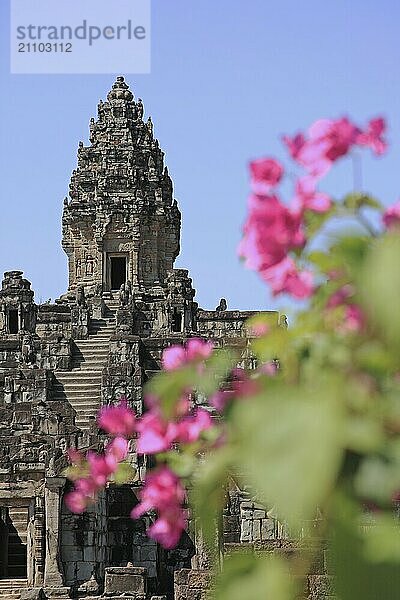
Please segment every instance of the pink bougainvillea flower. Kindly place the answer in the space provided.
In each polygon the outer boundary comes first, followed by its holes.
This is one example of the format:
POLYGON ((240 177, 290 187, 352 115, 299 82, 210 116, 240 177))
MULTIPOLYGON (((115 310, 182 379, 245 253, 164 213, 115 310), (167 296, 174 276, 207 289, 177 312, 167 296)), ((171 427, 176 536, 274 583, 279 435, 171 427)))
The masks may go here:
POLYGON ((187 341, 186 346, 186 353, 187 361, 189 362, 201 360, 204 360, 210 357, 213 351, 214 347, 213 343, 210 341, 206 341, 199 338, 192 338, 187 341))
POLYGON ((97 418, 99 427, 111 435, 118 436, 129 436, 133 434, 135 430, 136 420, 135 414, 131 408, 129 408, 126 401, 121 401, 120 405, 114 406, 111 405, 102 407, 100 410, 97 418))
POLYGON ((199 362, 205 360, 211 355, 214 348, 213 343, 199 338, 192 338, 187 341, 185 346, 175 345, 165 349, 162 358, 162 365, 165 370, 174 370, 194 362, 199 362))
POLYGON ((229 403, 236 398, 236 394, 234 390, 219 390, 212 395, 209 399, 209 404, 215 408, 219 412, 223 412, 228 403, 229 403))
MULTIPOLYGON (((188 414, 193 403, 190 394, 183 394, 178 400, 175 404, 173 408, 173 416, 178 418, 184 416, 188 414)), ((161 402, 159 398, 154 395, 146 395, 144 399, 147 408, 152 411, 159 411, 161 402)))
POLYGON ((289 153, 293 160, 297 161, 300 153, 304 146, 306 141, 304 136, 301 132, 292 137, 287 136, 283 136, 282 139, 287 148, 289 153))
POLYGON ((344 117, 336 120, 322 119, 315 122, 309 129, 309 143, 324 148, 324 154, 328 160, 334 162, 339 158, 347 154, 351 148, 356 142, 360 132, 359 128, 349 121, 348 117, 344 117))
POLYGON ((301 215, 295 214, 282 204, 276 196, 261 196, 253 194, 250 198, 249 205, 249 213, 243 229, 244 235, 238 247, 238 254, 245 259, 247 268, 261 271, 281 262, 290 250, 301 247, 305 244, 301 215))
POLYGON ((259 193, 267 193, 281 181, 284 171, 283 167, 277 160, 270 158, 262 158, 250 162, 249 169, 250 167, 251 182, 253 190, 259 193))
POLYGON ((314 177, 310 176, 305 176, 300 178, 296 181, 295 192, 295 196, 293 200, 293 209, 302 211, 306 209, 311 210, 315 212, 324 213, 331 209, 332 203, 331 199, 328 194, 316 190, 316 181, 314 177))
POLYGON ((75 490, 86 496, 93 498, 98 490, 98 487, 95 482, 91 477, 82 477, 75 482, 75 490))
POLYGON ((177 545, 184 530, 186 525, 182 510, 174 510, 163 513, 149 528, 147 532, 149 536, 160 544, 166 549, 172 549, 177 545))
MULTIPOLYGON (((160 511, 164 511, 181 505, 185 497, 185 492, 178 476, 167 466, 162 466, 149 473, 146 477, 144 488, 142 490, 140 496, 141 503, 160 511)), ((137 505, 133 510, 142 514, 149 509, 144 510, 143 506, 137 505)))
POLYGON ((313 277, 312 273, 306 270, 302 271, 298 271, 295 262, 289 257, 285 257, 280 263, 262 271, 261 276, 270 286, 274 296, 282 293, 286 293, 298 299, 305 299, 311 296, 314 292, 313 277))
POLYGON ((341 157, 346 155, 353 146, 357 142, 360 131, 348 118, 344 117, 336 120, 321 119, 315 122, 308 130, 308 135, 298 134, 294 138, 284 137, 283 139, 293 159, 307 170, 312 175, 316 177, 321 177, 329 171, 333 163, 341 157))
POLYGON ((212 427, 212 420, 210 415, 205 409, 198 409, 195 414, 186 417, 177 424, 177 440, 183 443, 192 443, 197 441, 200 437, 202 433, 212 427))
POLYGON ((182 367, 186 362, 186 353, 184 347, 180 345, 175 345, 167 348, 163 351, 162 360, 162 365, 165 370, 172 370, 182 367))
POLYGON ((347 284, 340 288, 330 296, 327 302, 327 307, 332 309, 336 307, 344 304, 350 297, 354 295, 355 291, 353 285, 347 284))
POLYGON ((162 466, 147 474, 143 488, 140 493, 140 503, 131 510, 131 518, 137 519, 150 510, 157 510, 160 518, 172 512, 176 514, 180 512, 185 496, 185 492, 179 479, 173 471, 166 466, 162 466))
POLYGON ((93 452, 87 452, 87 459, 89 467, 90 477, 98 487, 103 487, 106 483, 109 477, 117 470, 118 462, 113 454, 103 455, 99 455, 93 452))
POLYGON ((74 490, 65 495, 64 501, 68 509, 72 512, 78 514, 82 514, 88 506, 88 498, 81 492, 74 490))
POLYGON ((177 432, 176 425, 163 419, 160 413, 156 408, 142 415, 144 416, 137 422, 137 429, 139 436, 137 443, 137 452, 140 454, 152 454, 169 450, 176 437, 177 432))
POLYGON ((120 436, 115 438, 107 444, 106 449, 106 454, 111 455, 119 462, 123 461, 127 457, 129 444, 126 438, 120 436))
POLYGON ((361 146, 366 146, 372 149, 373 152, 377 155, 382 155, 386 150, 388 145, 383 136, 386 130, 386 122, 382 117, 370 119, 366 130, 359 133, 357 137, 357 143, 361 146))
POLYGON ((363 312, 359 306, 355 304, 351 304, 345 307, 345 311, 344 322, 341 326, 340 329, 345 332, 358 332, 362 330, 365 326, 366 321, 365 316, 363 312))
POLYGON ((389 229, 396 227, 400 227, 400 199, 396 203, 386 209, 382 216, 382 220, 386 228, 389 229))

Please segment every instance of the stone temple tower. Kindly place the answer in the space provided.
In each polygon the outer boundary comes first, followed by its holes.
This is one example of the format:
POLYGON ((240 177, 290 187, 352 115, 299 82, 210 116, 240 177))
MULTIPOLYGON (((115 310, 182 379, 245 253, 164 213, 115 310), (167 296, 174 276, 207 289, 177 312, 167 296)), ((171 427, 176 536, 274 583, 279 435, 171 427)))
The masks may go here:
POLYGON ((90 125, 90 147, 85 147, 81 141, 78 151, 78 166, 71 178, 69 199, 64 200, 62 245, 68 256, 69 280, 69 292, 75 291, 78 286, 83 286, 87 295, 121 289, 121 285, 130 280, 134 292, 149 291, 162 285, 179 252, 180 224, 180 213, 173 195, 172 181, 164 164, 164 155, 154 134, 151 118, 144 121, 144 109, 141 99, 136 100, 122 77, 118 77, 107 97, 107 102, 99 102, 97 122, 92 118, 90 125))

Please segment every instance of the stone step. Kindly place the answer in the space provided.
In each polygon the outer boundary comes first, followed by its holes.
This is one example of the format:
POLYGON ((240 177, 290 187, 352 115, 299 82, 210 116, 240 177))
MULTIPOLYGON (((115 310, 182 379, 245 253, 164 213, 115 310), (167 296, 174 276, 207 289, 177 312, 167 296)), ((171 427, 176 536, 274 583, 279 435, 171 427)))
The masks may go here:
POLYGON ((91 415, 96 415, 101 405, 101 399, 99 398, 95 401, 83 403, 71 403, 71 405, 75 409, 77 414, 76 418, 79 418, 88 413, 93 414, 91 415))
POLYGON ((82 375, 86 371, 81 371, 74 373, 74 378, 61 379, 57 381, 53 387, 53 390, 63 390, 68 389, 76 383, 79 383, 79 385, 94 386, 101 386, 101 374, 96 376, 84 377, 82 375))
POLYGON ((57 389, 55 392, 57 396, 66 396, 69 398, 75 398, 81 396, 86 399, 89 396, 99 396, 101 389, 100 385, 95 386, 88 387, 85 389, 77 389, 71 388, 67 390, 69 391, 57 389))
POLYGON ((76 353, 76 350, 87 352, 94 351, 102 351, 109 352, 110 340, 108 339, 102 339, 95 342, 91 341, 93 340, 88 340, 87 343, 82 343, 76 346, 76 348, 72 351, 76 353))
POLYGON ((103 364, 107 359, 109 354, 108 350, 107 352, 99 353, 91 353, 87 352, 79 354, 75 353, 72 358, 72 362, 82 362, 90 360, 95 360, 99 362, 99 364, 103 364))
MULTIPOLYGON (((88 399, 83 402, 75 401, 77 400, 69 400, 69 403, 76 412, 76 418, 79 418, 81 414, 88 410, 92 412, 96 413, 99 406, 101 402, 101 398, 99 397, 94 399, 88 399)), ((59 402, 60 401, 66 402, 66 398, 59 398, 59 402)))
POLYGON ((86 349, 90 348, 97 349, 107 349, 108 351, 110 340, 107 338, 101 338, 94 340, 95 339, 81 340, 77 343, 76 344, 76 348, 81 349, 86 349))
MULTIPOLYGON (((78 374, 74 371, 57 371, 55 372, 56 376, 56 380, 60 382, 63 380, 73 379, 78 374)), ((98 370, 91 370, 93 371, 88 371, 85 375, 85 376, 88 380, 92 376, 96 378, 101 377, 101 372, 100 374, 98 370)))
MULTIPOLYGON (((76 390, 83 389, 88 389, 89 387, 93 387, 93 385, 89 384, 85 381, 82 381, 79 380, 75 381, 67 382, 64 384, 58 384, 54 386, 53 385, 53 390, 56 391, 68 391, 74 389, 78 389, 76 390)), ((94 385, 97 387, 101 387, 101 378, 99 378, 98 382, 94 385)))
POLYGON ((70 402, 81 399, 85 401, 92 398, 96 398, 100 397, 101 393, 101 388, 99 387, 96 389, 91 389, 86 391, 78 390, 68 390, 68 393, 63 392, 59 391, 54 395, 57 397, 67 397, 70 402))
POLYGON ((109 353, 108 348, 104 349, 97 349, 85 348, 79 353, 76 352, 73 354, 73 358, 78 358, 83 357, 85 358, 93 356, 95 358, 102 358, 107 357, 109 353))
POLYGON ((90 425, 90 420, 96 420, 100 408, 100 404, 85 408, 76 416, 75 423, 81 429, 82 425, 86 427, 90 425))
POLYGON ((102 366, 108 357, 108 351, 107 353, 99 354, 85 353, 85 355, 82 354, 81 356, 77 355, 73 356, 73 361, 79 362, 79 364, 83 362, 92 362, 96 363, 102 366))
POLYGON ((96 371, 100 376, 103 369, 106 365, 108 361, 104 361, 93 359, 87 360, 82 360, 78 362, 74 362, 72 366, 73 366, 74 372, 82 371, 82 367, 86 371, 96 371))
POLYGON ((83 360, 87 360, 90 358, 99 360, 99 362, 104 362, 106 359, 108 355, 108 351, 104 352, 104 350, 95 352, 87 352, 83 353, 83 351, 80 355, 76 352, 73 356, 73 361, 79 362, 79 361, 83 360))

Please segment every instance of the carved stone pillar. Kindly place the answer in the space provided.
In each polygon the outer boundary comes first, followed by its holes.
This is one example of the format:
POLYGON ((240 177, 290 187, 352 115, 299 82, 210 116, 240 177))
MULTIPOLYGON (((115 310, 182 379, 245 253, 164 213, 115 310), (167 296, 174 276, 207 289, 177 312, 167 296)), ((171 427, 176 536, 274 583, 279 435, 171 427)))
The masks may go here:
POLYGON ((61 498, 62 492, 65 482, 65 478, 57 477, 47 477, 45 484, 45 514, 46 536, 46 549, 44 579, 44 585, 46 592, 50 588, 65 589, 63 580, 62 569, 60 559, 60 539, 61 527, 60 518, 61 498))

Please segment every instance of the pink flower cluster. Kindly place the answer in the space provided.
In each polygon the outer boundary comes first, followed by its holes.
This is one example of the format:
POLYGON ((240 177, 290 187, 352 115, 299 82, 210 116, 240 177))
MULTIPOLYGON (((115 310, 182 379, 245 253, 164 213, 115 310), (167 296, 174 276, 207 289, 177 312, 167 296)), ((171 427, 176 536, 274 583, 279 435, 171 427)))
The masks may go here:
POLYGON ((321 119, 315 122, 309 129, 306 135, 300 133, 291 138, 285 135, 283 139, 293 160, 301 166, 311 175, 317 178, 324 176, 338 159, 348 154, 350 150, 357 146, 369 147, 377 155, 383 154, 387 147, 387 143, 383 137, 386 129, 384 118, 378 118, 370 120, 365 129, 361 129, 350 121, 346 116, 337 120, 321 119))
POLYGON ((137 519, 150 510, 155 510, 158 514, 158 518, 149 528, 147 532, 150 537, 154 539, 167 549, 173 548, 177 544, 186 525, 183 513, 182 506, 185 496, 185 492, 177 475, 166 466, 163 466, 146 475, 145 484, 140 494, 140 503, 131 511, 131 517, 137 519))
POLYGON ((301 212, 292 210, 283 205, 276 195, 265 195, 253 194, 249 200, 249 214, 243 230, 244 235, 238 249, 239 255, 244 258, 247 267, 258 271, 261 276, 270 286, 274 295, 285 291, 298 298, 304 298, 309 296, 313 289, 310 273, 299 273, 293 259, 288 256, 289 252, 303 247, 306 241, 301 212))
POLYGON ((198 409, 192 414, 187 414, 176 421, 168 421, 162 416, 161 411, 157 408, 152 408, 138 421, 137 430, 140 433, 137 444, 137 452, 140 454, 156 454, 162 452, 168 451, 174 443, 191 443, 199 440, 203 432, 204 432, 212 427, 212 421, 208 412, 203 409, 198 409))
POLYGON ((128 442, 125 436, 131 435, 134 431, 135 425, 135 416, 132 410, 127 406, 126 402, 122 402, 119 406, 108 406, 101 409, 98 419, 100 427, 110 434, 115 437, 107 444, 104 454, 98 454, 91 451, 87 452, 86 457, 77 450, 69 450, 69 458, 76 471, 76 475, 70 477, 74 482, 74 490, 65 495, 65 503, 71 512, 82 513, 91 504, 95 502, 97 494, 112 477, 117 470, 119 465, 128 455, 128 442))
POLYGON ((162 358, 162 365, 165 370, 174 370, 189 364, 194 363, 201 364, 201 362, 210 357, 214 347, 212 343, 198 338, 192 338, 187 341, 186 346, 174 345, 164 350, 162 358))
MULTIPOLYGON (((284 136, 283 140, 291 156, 298 165, 305 169, 306 174, 299 177, 295 182, 294 193, 290 206, 285 206, 277 195, 276 188, 282 180, 284 173, 284 167, 273 158, 258 159, 250 163, 250 170, 252 193, 249 200, 248 216, 243 229, 243 237, 238 249, 239 255, 244 258, 247 267, 258 271, 263 280, 269 284, 274 296, 284 292, 300 300, 313 295, 314 289, 312 273, 306 270, 299 270, 295 259, 296 255, 306 244, 305 225, 305 212, 327 213, 331 208, 333 202, 327 194, 317 190, 318 180, 327 173, 338 159, 346 155, 356 146, 370 147, 375 154, 382 154, 388 146, 383 136, 386 128, 385 122, 382 118, 372 119, 364 130, 351 123, 347 117, 336 120, 323 119, 314 123, 309 129, 307 134, 299 133, 292 137, 284 136)), ((397 211, 386 216, 387 221, 393 222, 397 217, 397 211)))

